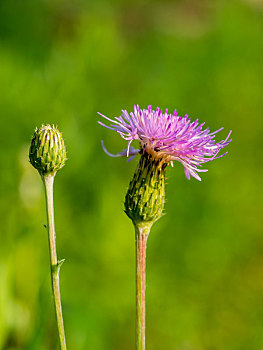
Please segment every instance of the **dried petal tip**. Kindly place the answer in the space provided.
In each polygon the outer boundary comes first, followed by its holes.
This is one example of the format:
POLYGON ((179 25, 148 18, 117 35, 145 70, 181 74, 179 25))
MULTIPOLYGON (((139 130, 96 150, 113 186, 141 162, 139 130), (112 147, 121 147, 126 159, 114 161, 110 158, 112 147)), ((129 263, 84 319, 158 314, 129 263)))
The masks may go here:
POLYGON ((40 129, 36 128, 34 135, 33 135, 29 152, 29 158, 31 165, 39 171, 40 175, 53 175, 65 165, 66 157, 66 150, 63 138, 61 133, 55 126, 51 126, 49 125, 42 125, 40 129))
POLYGON ((133 221, 134 225, 147 224, 152 224, 160 218, 163 214, 165 199, 165 168, 167 164, 161 161, 155 159, 150 155, 144 152, 141 156, 137 169, 131 182, 130 183, 125 199, 125 211, 128 217, 133 221))

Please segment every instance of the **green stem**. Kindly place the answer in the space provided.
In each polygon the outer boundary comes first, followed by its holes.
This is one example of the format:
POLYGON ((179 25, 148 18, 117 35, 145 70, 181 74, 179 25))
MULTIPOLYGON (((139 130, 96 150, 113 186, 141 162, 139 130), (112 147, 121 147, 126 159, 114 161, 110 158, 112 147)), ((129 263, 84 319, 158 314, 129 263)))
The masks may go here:
POLYGON ((61 300, 59 282, 59 274, 60 268, 64 261, 65 260, 57 261, 56 240, 54 218, 53 193, 54 175, 47 175, 42 177, 45 191, 46 204, 47 218, 47 225, 49 244, 50 257, 51 275, 52 290, 53 292, 55 307, 57 323, 60 342, 60 346, 61 350, 66 350, 66 341, 63 321, 61 300))
POLYGON ((146 325, 145 316, 145 300, 146 278, 146 251, 147 239, 150 231, 151 225, 147 224, 141 224, 139 225, 135 225, 136 245, 136 350, 145 350, 145 329, 146 325))

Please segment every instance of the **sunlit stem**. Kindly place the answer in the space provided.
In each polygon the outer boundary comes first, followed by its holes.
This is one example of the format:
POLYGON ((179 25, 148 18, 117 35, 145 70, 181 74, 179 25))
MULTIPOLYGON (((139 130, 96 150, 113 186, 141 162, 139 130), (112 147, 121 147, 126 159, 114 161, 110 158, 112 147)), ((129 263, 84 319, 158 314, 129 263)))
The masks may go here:
POLYGON ((145 330, 146 326, 145 307, 145 301, 146 279, 146 251, 147 239, 150 231, 151 225, 147 223, 142 225, 142 223, 138 225, 135 225, 136 245, 136 350, 145 350, 145 330))
POLYGON ((66 350, 66 341, 63 321, 61 300, 59 282, 59 274, 60 268, 64 261, 64 260, 57 261, 56 242, 54 218, 53 193, 54 175, 48 175, 42 176, 45 192, 46 203, 47 219, 47 225, 49 245, 50 257, 51 274, 52 292, 53 292, 57 323, 61 350, 66 350))

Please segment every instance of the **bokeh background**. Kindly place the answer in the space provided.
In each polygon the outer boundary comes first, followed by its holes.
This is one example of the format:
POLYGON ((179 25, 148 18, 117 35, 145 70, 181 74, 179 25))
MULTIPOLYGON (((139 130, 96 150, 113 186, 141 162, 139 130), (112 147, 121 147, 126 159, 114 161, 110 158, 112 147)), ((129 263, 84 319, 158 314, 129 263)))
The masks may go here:
POLYGON ((134 234, 132 225, 123 211, 123 201, 128 184, 136 167, 137 159, 128 163, 122 158, 110 158, 101 150, 101 138, 113 154, 127 146, 119 136, 97 124, 99 111, 111 117, 120 115, 121 109, 132 110, 133 104, 159 106, 198 118, 213 130, 226 127, 217 137, 223 139, 231 128, 234 132, 228 155, 207 165, 209 172, 202 175, 202 182, 186 179, 181 164, 177 164, 167 172, 167 192, 166 215, 154 225, 148 241, 147 274, 147 350, 258 350, 263 348, 263 249, 262 220, 263 50, 263 4, 261 0, 226 1, 206 0, 151 1, 99 0, 95 1, 67 0, 0 0, 0 7, 0 218, 0 350, 37 350, 58 349, 57 334, 50 283, 47 235, 42 223, 46 222, 44 196, 40 177, 28 162, 28 149, 34 128, 42 123, 55 123, 63 132, 68 152, 68 162, 55 180, 55 206, 58 256, 67 259, 61 271, 61 288, 68 348, 76 350, 134 350, 135 310, 134 234))

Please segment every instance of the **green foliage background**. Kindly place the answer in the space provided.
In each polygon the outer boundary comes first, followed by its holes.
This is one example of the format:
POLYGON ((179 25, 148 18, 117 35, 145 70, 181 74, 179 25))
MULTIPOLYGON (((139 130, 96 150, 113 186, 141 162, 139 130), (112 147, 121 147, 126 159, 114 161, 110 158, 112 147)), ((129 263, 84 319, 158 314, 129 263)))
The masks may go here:
POLYGON ((147 274, 147 350, 257 350, 263 348, 263 255, 262 210, 263 42, 263 6, 260 0, 222 0, 140 1, 0 0, 0 146, 1 167, 0 178, 0 350, 42 350, 58 348, 50 281, 47 236, 42 224, 45 220, 44 196, 40 177, 28 162, 28 149, 34 128, 42 123, 55 123, 63 132, 68 151, 68 162, 55 180, 55 206, 58 256, 67 260, 61 271, 61 284, 68 348, 76 350, 134 350, 135 313, 134 234, 132 225, 123 212, 123 199, 138 160, 127 163, 125 159, 113 159, 104 154, 100 145, 101 138, 113 154, 126 147, 124 141, 114 133, 97 125, 98 111, 112 117, 120 114, 121 109, 131 110, 136 103, 145 108, 149 104, 197 117, 213 130, 225 126, 218 138, 224 138, 229 129, 233 129, 233 139, 227 156, 207 165, 210 171, 202 176, 203 181, 187 180, 180 164, 167 171, 167 193, 166 214, 153 228, 148 243, 147 274))

